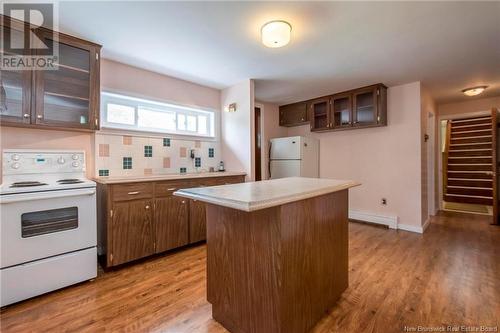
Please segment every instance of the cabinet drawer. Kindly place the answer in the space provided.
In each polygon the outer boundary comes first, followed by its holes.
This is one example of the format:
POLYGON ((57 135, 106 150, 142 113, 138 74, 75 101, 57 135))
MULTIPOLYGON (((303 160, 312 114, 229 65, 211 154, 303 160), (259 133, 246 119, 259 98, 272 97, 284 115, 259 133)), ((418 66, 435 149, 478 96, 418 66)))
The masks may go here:
POLYGON ((155 184, 155 197, 165 197, 173 195, 173 191, 174 192, 180 189, 192 187, 196 186, 192 185, 190 181, 185 180, 181 180, 179 181, 159 182, 155 184))
POLYGON ((240 183, 244 182, 244 177, 242 176, 226 176, 228 177, 223 177, 217 178, 217 185, 224 185, 231 184, 240 183))
POLYGON ((132 184, 127 184, 113 185, 112 193, 113 201, 123 201, 140 199, 153 198, 153 183, 130 183, 132 184))

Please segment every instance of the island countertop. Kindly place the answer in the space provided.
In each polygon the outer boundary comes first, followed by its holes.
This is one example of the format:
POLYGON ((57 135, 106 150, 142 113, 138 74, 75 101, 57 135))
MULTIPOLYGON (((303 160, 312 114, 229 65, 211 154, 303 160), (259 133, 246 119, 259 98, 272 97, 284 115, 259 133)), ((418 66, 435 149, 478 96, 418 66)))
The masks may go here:
POLYGON ((293 202, 343 190, 360 185, 360 183, 352 180, 343 180, 316 178, 291 177, 285 178, 261 181, 209 187, 184 189, 174 192, 175 195, 205 202, 240 210, 249 212, 293 202))

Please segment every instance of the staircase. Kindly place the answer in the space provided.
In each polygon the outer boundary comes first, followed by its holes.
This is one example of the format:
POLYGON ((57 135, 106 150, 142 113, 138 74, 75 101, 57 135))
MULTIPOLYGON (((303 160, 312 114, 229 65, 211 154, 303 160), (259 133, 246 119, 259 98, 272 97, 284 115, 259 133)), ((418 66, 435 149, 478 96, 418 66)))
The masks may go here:
POLYGON ((496 119, 492 119, 492 115, 473 118, 452 120, 448 121, 447 128, 447 136, 445 150, 443 154, 444 179, 445 189, 444 201, 448 202, 452 202, 487 205, 493 205, 493 174, 495 165, 493 165, 495 144, 493 138, 496 131, 492 124, 496 124, 496 119))

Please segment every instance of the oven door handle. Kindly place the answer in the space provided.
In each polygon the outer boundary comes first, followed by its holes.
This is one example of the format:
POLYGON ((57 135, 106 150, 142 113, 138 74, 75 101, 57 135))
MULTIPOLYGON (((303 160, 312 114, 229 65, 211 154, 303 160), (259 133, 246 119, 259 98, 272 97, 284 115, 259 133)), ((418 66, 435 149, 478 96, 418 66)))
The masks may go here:
POLYGON ((84 189, 80 189, 57 191, 36 192, 30 193, 26 193, 6 195, 0 196, 0 204, 5 204, 26 201, 42 200, 49 199, 65 197, 69 197, 87 195, 94 195, 97 191, 93 188, 86 188, 84 189))

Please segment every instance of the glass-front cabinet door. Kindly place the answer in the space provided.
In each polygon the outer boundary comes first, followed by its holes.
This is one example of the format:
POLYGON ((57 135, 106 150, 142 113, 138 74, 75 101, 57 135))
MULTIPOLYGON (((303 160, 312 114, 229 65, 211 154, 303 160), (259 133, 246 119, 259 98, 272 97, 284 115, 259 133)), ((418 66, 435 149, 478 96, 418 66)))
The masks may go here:
POLYGON ((311 129, 312 131, 325 130, 330 128, 330 100, 329 96, 324 98, 320 98, 309 102, 310 113, 311 129))
POLYGON ((357 90, 353 95, 353 110, 354 126, 359 126, 376 125, 378 122, 377 93, 377 87, 369 87, 369 88, 357 90))
MULTIPOLYGON (((29 124, 31 116, 30 106, 31 98, 31 70, 10 70, 0 69, 0 121, 5 124, 12 123, 24 123, 29 124)), ((24 35, 23 31, 24 27, 22 24, 12 23, 5 20, 0 28, 3 40, 1 44, 2 46, 0 57, 8 56, 25 55, 26 49, 21 49, 24 44, 24 35), (19 48, 10 47, 8 50, 6 45, 20 45, 19 48)))
POLYGON ((348 127, 352 126, 352 105, 351 96, 350 92, 345 94, 340 94, 332 96, 331 122, 332 121, 331 127, 335 128, 348 127))
POLYGON ((77 128, 94 129, 98 126, 96 105, 98 105, 98 97, 91 87, 97 85, 92 82, 99 79, 95 77, 95 66, 98 66, 98 54, 95 48, 72 38, 60 35, 58 42, 52 40, 52 35, 42 32, 38 34, 44 42, 51 47, 58 47, 58 60, 54 70, 35 70, 35 101, 36 125, 61 126, 77 128))

